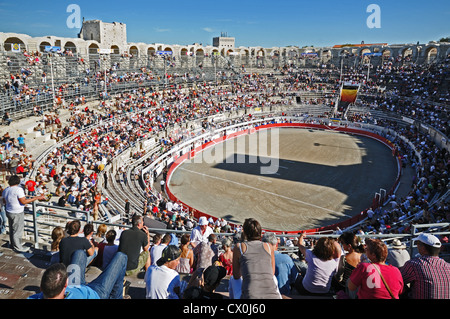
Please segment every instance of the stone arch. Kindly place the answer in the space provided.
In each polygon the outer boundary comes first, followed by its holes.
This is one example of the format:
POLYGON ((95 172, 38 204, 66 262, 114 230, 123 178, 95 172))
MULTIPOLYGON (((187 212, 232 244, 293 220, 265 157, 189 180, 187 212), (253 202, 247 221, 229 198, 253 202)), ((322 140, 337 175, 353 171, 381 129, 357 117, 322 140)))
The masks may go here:
POLYGON ((111 48, 111 54, 116 55, 120 55, 120 49, 118 45, 112 45, 111 48))
POLYGON ((241 56, 247 57, 251 54, 250 53, 249 49, 241 49, 240 52, 241 56))
POLYGON ((8 37, 3 43, 3 44, 5 51, 12 51, 13 45, 15 44, 19 44, 20 46, 20 51, 28 50, 27 49, 27 44, 23 40, 18 37, 8 37))
POLYGON ((149 56, 153 56, 155 55, 157 50, 156 49, 155 47, 151 46, 147 48, 147 55, 149 56))
POLYGON ((186 48, 182 48, 180 52, 181 56, 184 57, 188 56, 189 50, 186 48))
POLYGON ((67 41, 64 46, 64 50, 66 51, 70 51, 74 54, 77 53, 77 47, 73 42, 69 41, 67 41))
POLYGON ((99 46, 95 43, 91 43, 88 48, 88 52, 90 55, 93 54, 98 54, 98 52, 99 46))
POLYGON ((411 59, 415 58, 417 53, 417 48, 416 48, 412 46, 408 46, 401 49, 400 48, 399 55, 404 59, 409 57, 411 59))
POLYGON ((262 48, 258 48, 260 49, 256 49, 256 56, 259 57, 265 57, 266 55, 266 51, 262 48))
POLYGON ((203 57, 205 56, 205 52, 202 48, 198 48, 195 52, 195 56, 199 57, 203 57))
POLYGON ((358 55, 361 59, 362 64, 367 63, 370 61, 370 56, 366 56, 363 54, 371 53, 373 52, 369 49, 371 48, 365 47, 367 48, 361 48, 363 49, 359 50, 358 55))
POLYGON ((388 59, 392 57, 393 55, 393 53, 391 49, 387 48, 386 47, 383 51, 382 49, 382 53, 381 51, 383 59, 388 59))
POLYGON ((230 56, 230 53, 234 53, 234 50, 232 49, 228 49, 224 52, 226 56, 230 56))
POLYGON ((437 59, 439 52, 438 48, 434 46, 429 46, 431 47, 426 48, 426 50, 424 50, 424 54, 425 62, 431 62, 437 59))
POLYGON ((129 48, 129 53, 133 58, 137 58, 139 55, 139 48, 135 45, 134 45, 129 48))
POLYGON ((216 55, 214 54, 219 53, 219 50, 217 48, 215 48, 211 50, 211 55, 216 55))
POLYGON ((51 44, 50 43, 46 41, 42 41, 39 45, 39 51, 41 52, 45 52, 45 47, 47 46, 51 46, 51 44))

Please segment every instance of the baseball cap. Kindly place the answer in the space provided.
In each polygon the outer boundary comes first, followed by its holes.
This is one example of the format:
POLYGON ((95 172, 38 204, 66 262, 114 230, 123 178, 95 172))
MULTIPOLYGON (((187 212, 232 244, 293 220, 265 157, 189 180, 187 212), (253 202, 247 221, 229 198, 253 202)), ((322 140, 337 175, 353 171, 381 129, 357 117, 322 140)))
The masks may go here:
POLYGON ((210 266, 206 269, 205 269, 203 273, 204 279, 205 284, 209 286, 214 286, 220 282, 226 275, 226 270, 224 267, 220 266, 210 266))
POLYGON ((203 216, 199 218, 199 223, 197 224, 201 226, 208 225, 208 221, 206 217, 204 216, 203 216))
POLYGON ((180 257, 181 253, 180 249, 177 246, 173 245, 168 245, 163 251, 160 259, 158 259, 157 264, 159 266, 161 266, 168 262, 178 259, 180 257))
POLYGON ((425 244, 436 248, 440 248, 442 244, 441 243, 439 239, 435 236, 431 234, 427 233, 423 233, 418 236, 418 237, 413 239, 413 241, 420 241, 425 244))

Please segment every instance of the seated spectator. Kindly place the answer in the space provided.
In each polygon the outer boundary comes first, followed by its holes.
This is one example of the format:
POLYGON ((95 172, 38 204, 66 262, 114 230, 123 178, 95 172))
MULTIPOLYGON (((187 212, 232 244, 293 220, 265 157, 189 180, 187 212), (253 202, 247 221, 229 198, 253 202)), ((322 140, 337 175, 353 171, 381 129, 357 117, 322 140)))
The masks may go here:
POLYGON ((403 290, 403 280, 399 269, 385 263, 388 252, 387 246, 380 240, 367 238, 365 241, 366 243, 366 254, 370 261, 369 263, 362 261, 352 273, 348 281, 348 288, 350 291, 354 291, 358 290, 357 295, 358 299, 398 299, 403 290))
POLYGON ((53 264, 59 262, 59 246, 60 242, 65 236, 64 230, 62 227, 58 226, 52 230, 51 239, 52 237, 51 249, 50 254, 51 252, 51 258, 50 263, 53 264))
POLYGON ((105 241, 105 236, 108 230, 107 225, 105 224, 100 224, 97 229, 96 233, 93 236, 94 241, 98 244, 105 241))
POLYGON ((450 299, 450 264, 438 256, 442 245, 438 238, 431 234, 423 233, 412 240, 416 242, 418 251, 421 256, 413 258, 406 262, 400 271, 405 285, 410 284, 410 289, 405 289, 405 294, 407 298, 416 299, 450 299))
POLYGON ((361 237, 357 236, 352 232, 345 232, 339 236, 339 241, 345 253, 341 256, 338 267, 338 270, 335 276, 336 283, 335 288, 336 291, 343 291, 347 294, 349 294, 347 283, 348 279, 353 271, 359 264, 361 261, 361 257, 365 250, 361 237))
POLYGON ((332 280, 338 269, 339 262, 341 255, 341 248, 337 241, 331 238, 325 237, 320 238, 314 245, 312 250, 306 248, 304 239, 306 235, 302 233, 299 238, 298 243, 299 250, 305 257, 308 267, 304 277, 299 277, 296 282, 295 287, 300 294, 305 295, 322 295, 330 293, 330 291, 332 280))
POLYGON ((181 252, 179 248, 173 245, 169 245, 163 250, 161 258, 157 261, 156 265, 153 265, 148 268, 145 274, 144 280, 146 284, 146 299, 180 299, 181 289, 181 281, 179 273, 175 270, 179 262, 181 252))
POLYGON ((240 297, 242 299, 281 299, 275 279, 275 262, 274 251, 269 244, 261 242, 261 235, 262 231, 260 223, 253 218, 245 219, 243 227, 243 241, 235 245, 233 252, 233 278, 238 281, 242 276, 242 283, 240 297))
POLYGON ((216 299, 224 299, 224 295, 214 292, 220 284, 222 279, 226 276, 226 268, 219 266, 210 266, 204 270, 200 269, 194 273, 187 288, 186 289, 183 294, 183 299, 203 299, 207 300, 216 299), (197 284, 191 282, 192 281, 197 282, 197 284))
POLYGON ((3 115, 3 120, 5 124, 9 126, 11 124, 12 120, 10 117, 10 116, 8 112, 5 112, 4 117, 3 115))
POLYGON ((172 239, 171 235, 168 233, 162 237, 160 242, 152 247, 150 251, 151 266, 152 265, 156 265, 157 261, 161 258, 162 252, 170 243, 172 239))
POLYGON ((275 234, 271 232, 266 232, 263 236, 262 241, 271 244, 274 251, 275 257, 275 276, 277 280, 278 284, 278 288, 281 294, 287 296, 291 293, 291 285, 295 285, 294 284, 298 275, 298 271, 292 259, 289 255, 280 253, 278 250, 279 238, 277 238, 275 234))
POLYGON ((400 269, 402 268, 406 261, 410 260, 410 256, 409 253, 406 248, 406 245, 399 240, 400 239, 396 239, 392 241, 392 246, 388 251, 388 255, 386 260, 386 264, 395 266, 396 267, 400 269))
POLYGON ((232 240, 228 237, 224 237, 222 241, 222 245, 223 251, 219 256, 219 261, 223 267, 227 270, 227 275, 232 275, 232 267, 233 257, 232 244, 232 240))
POLYGON ((90 257, 97 253, 97 249, 92 242, 90 242, 87 238, 78 236, 81 234, 81 224, 79 220, 73 220, 67 225, 68 237, 64 237, 60 242, 59 246, 60 254, 60 262, 67 266, 71 265, 70 264, 71 258, 73 253, 78 250, 82 250, 90 257))
MULTIPOLYGON (((65 265, 61 263, 54 264, 47 268, 42 277, 40 286, 41 292, 37 294, 30 296, 29 299, 123 299, 123 288, 124 278, 127 260, 127 256, 122 253, 117 253, 109 266, 95 279, 87 285, 84 276, 84 272, 73 272, 70 276, 65 265), (81 277, 76 278, 77 275, 81 277)), ((86 255, 84 251, 80 250, 74 252, 71 265, 82 269, 86 269, 86 255)))
POLYGON ((106 233, 105 238, 107 243, 105 244, 103 248, 102 259, 102 264, 101 269, 105 269, 111 261, 118 250, 118 245, 115 244, 115 242, 117 234, 115 230, 110 230, 106 233))
POLYGON ((97 257, 98 253, 98 245, 94 240, 93 235, 94 237, 94 225, 91 223, 86 223, 83 229, 84 237, 89 240, 90 243, 95 246, 95 251, 94 255, 88 257, 87 262, 88 265, 90 265, 93 260, 97 257))

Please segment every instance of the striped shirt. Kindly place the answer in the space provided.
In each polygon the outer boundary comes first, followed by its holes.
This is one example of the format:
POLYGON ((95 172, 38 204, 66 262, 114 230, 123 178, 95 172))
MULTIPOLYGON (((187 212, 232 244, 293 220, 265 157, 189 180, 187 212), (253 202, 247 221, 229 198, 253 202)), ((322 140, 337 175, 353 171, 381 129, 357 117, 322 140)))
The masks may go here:
POLYGON ((422 256, 410 260, 406 262, 401 271, 405 285, 409 283, 411 284, 412 296, 413 299, 450 299, 450 264, 444 261, 443 259, 436 256, 422 256))

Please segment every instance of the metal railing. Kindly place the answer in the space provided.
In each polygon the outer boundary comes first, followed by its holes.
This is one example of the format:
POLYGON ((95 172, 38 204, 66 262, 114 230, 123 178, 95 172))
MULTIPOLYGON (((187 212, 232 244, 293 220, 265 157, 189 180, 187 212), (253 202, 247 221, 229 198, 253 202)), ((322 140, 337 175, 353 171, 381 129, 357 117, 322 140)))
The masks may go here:
MULTIPOLYGON (((89 212, 66 207, 61 207, 39 202, 33 202, 31 211, 27 211, 27 215, 33 216, 31 220, 25 218, 25 222, 32 225, 31 227, 25 227, 25 232, 32 233, 32 237, 34 242, 34 248, 39 249, 41 244, 43 244, 42 240, 49 236, 50 243, 51 232, 47 229, 59 226, 64 228, 66 223, 70 220, 77 219, 85 223, 104 224, 109 227, 120 229, 130 229, 131 225, 120 223, 110 223, 103 221, 95 221, 91 219, 89 212), (46 215, 51 221, 42 220, 46 215), (80 213, 83 217, 72 216, 80 213), (49 212, 45 210, 53 210, 53 212, 49 212), (56 220, 61 219, 62 223, 56 220), (68 214, 61 214, 64 212, 68 214)), ((412 259, 417 253, 417 244, 412 240, 422 233, 430 233, 437 236, 450 236, 450 231, 441 230, 448 228, 450 223, 436 223, 434 224, 413 224, 410 233, 396 234, 357 234, 357 236, 363 239, 368 238, 378 238, 385 242, 389 249, 391 246, 391 241, 395 239, 400 239, 406 245, 412 259), (419 229, 426 229, 420 232, 419 229)), ((179 230, 156 228, 149 228, 149 233, 173 233, 177 235, 190 234, 192 230, 179 230)), ((310 244, 314 240, 324 237, 339 238, 340 233, 333 233, 325 232, 323 233, 308 233, 307 238, 310 244)), ((297 247, 281 246, 277 249, 282 253, 298 253, 297 247)), ((232 237, 237 236, 235 232, 227 233, 214 233, 218 236, 222 237, 232 237)), ((276 234, 277 237, 283 237, 286 239, 293 239, 299 237, 291 234, 276 234)), ((440 253, 440 257, 446 260, 450 259, 449 251, 440 253)))

